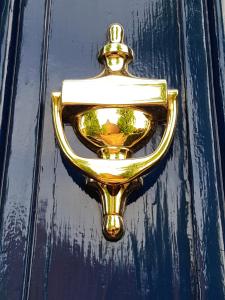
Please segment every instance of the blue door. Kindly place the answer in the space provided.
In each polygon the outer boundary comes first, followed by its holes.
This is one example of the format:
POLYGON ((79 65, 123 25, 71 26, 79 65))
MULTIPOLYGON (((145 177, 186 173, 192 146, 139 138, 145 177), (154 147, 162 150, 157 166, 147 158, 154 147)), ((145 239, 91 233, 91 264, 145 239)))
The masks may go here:
MULTIPOLYGON (((87 0, 2 0, 0 4, 0 73, 1 77, 0 112, 0 174, 1 178, 0 229, 0 300, 28 300, 139 299, 181 299, 225 299, 224 196, 223 180, 225 176, 224 151, 225 114, 224 13, 223 1, 189 0, 174 1, 170 0, 125 0, 121 1, 87 0), (51 91, 60 90, 62 79, 79 79, 95 76, 101 69, 95 56, 105 41, 106 28, 113 22, 120 22, 125 27, 126 43, 134 50, 135 59, 130 69, 135 76, 166 79, 170 87, 179 89, 179 117, 173 144, 167 156, 152 173, 144 177, 144 187, 129 197, 125 217, 126 233, 120 241, 113 243, 105 240, 101 231, 101 218, 98 200, 93 190, 86 186, 84 177, 67 162, 62 155, 55 139, 51 113, 51 91)), ((89 157, 96 155, 84 148, 75 137, 71 128, 67 128, 67 134, 79 151, 89 157)), ((138 152, 143 155, 150 151, 150 144, 138 152)))

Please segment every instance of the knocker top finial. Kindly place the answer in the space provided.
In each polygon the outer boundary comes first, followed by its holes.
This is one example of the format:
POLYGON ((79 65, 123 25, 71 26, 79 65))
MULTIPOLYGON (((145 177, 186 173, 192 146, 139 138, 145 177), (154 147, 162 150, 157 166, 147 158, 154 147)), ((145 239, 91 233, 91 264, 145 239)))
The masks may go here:
POLYGON ((99 54, 99 61, 104 64, 106 68, 109 73, 113 73, 117 72, 122 73, 126 73, 127 69, 127 65, 132 61, 133 57, 133 53, 132 49, 125 44, 124 43, 124 30, 122 26, 122 25, 115 23, 116 24, 111 24, 108 29, 108 41, 106 45, 102 48, 99 54))
POLYGON ((122 26, 123 25, 117 24, 112 24, 109 26, 108 33, 108 38, 111 43, 123 43, 124 39, 124 30, 122 26))

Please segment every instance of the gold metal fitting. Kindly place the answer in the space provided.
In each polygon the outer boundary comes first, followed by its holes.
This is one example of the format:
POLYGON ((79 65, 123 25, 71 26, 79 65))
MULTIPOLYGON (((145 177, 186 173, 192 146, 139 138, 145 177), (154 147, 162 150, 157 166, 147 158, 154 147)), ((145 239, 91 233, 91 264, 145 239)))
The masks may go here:
POLYGON ((103 233, 106 239, 116 241, 121 238, 124 232, 123 218, 127 195, 140 185, 140 177, 151 169, 165 154, 169 148, 174 134, 177 116, 177 90, 168 90, 166 80, 154 80, 135 77, 128 72, 128 63, 133 59, 133 52, 124 42, 124 32, 122 26, 118 24, 112 24, 108 31, 108 43, 100 50, 99 59, 104 65, 104 69, 100 74, 93 78, 82 80, 64 80, 62 86, 62 92, 52 92, 53 122, 58 143, 63 153, 72 164, 90 178, 89 182, 99 191, 102 203, 103 225, 103 233), (63 124, 71 124, 75 132, 85 145, 98 154, 98 159, 83 158, 77 155, 70 146, 65 134, 63 124), (145 144, 153 135, 156 127, 160 122, 166 124, 164 133, 157 149, 152 153, 144 157, 136 158, 130 158, 134 152, 145 144))
POLYGON ((124 43, 124 31, 123 27, 119 24, 113 24, 109 26, 108 33, 108 42, 101 50, 99 54, 99 61, 103 64, 104 64, 106 69, 105 71, 109 70, 109 72, 119 72, 123 70, 127 70, 127 66, 133 59, 133 53, 132 49, 125 44, 124 43))

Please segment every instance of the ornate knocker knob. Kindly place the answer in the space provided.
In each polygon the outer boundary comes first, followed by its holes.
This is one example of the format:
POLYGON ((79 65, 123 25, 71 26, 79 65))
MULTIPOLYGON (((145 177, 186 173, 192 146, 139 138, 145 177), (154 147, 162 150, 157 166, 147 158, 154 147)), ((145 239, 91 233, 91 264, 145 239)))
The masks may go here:
POLYGON ((133 52, 123 41, 124 32, 122 26, 118 24, 113 24, 109 27, 108 36, 108 43, 100 50, 99 60, 105 67, 100 74, 93 78, 82 80, 67 80, 63 81, 61 92, 52 92, 52 98, 53 120, 56 136, 61 149, 64 154, 72 164, 84 173, 97 188, 101 197, 103 220, 103 233, 108 240, 115 241, 121 238, 124 232, 123 219, 127 195, 139 184, 141 176, 152 168, 164 155, 168 149, 173 137, 177 115, 177 90, 168 90, 166 80, 154 80, 135 77, 128 72, 128 64, 133 60, 133 52), (65 122, 71 124, 78 136, 86 146, 97 153, 98 159, 79 157, 70 146, 66 137, 63 126, 65 122), (147 156, 139 158, 130 158, 133 152, 142 146, 153 134, 159 120, 166 123, 165 130, 157 149, 147 156))

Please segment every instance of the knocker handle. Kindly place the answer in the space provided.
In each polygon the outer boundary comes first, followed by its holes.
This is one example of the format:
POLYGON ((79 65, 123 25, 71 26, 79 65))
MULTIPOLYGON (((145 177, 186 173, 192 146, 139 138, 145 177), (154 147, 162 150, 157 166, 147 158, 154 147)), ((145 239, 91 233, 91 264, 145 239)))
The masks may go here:
POLYGON ((124 184, 129 182, 142 175, 156 164, 166 153, 171 143, 174 133, 177 116, 177 90, 168 90, 167 124, 161 141, 156 150, 151 154, 145 157, 122 160, 114 160, 96 159, 84 158, 77 155, 70 146, 65 134, 62 120, 62 116, 61 93, 53 93, 52 96, 53 121, 58 142, 64 154, 72 164, 88 176, 104 184, 124 184))

